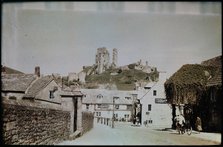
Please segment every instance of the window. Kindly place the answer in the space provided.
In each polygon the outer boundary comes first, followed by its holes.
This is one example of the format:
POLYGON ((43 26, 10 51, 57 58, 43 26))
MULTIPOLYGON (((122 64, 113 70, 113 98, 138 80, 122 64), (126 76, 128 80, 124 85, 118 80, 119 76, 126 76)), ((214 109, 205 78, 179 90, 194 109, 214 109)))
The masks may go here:
POLYGON ((118 116, 117 112, 115 115, 116 119, 118 116))
POLYGON ((153 96, 156 96, 157 95, 157 91, 155 90, 153 90, 153 96))
POLYGON ((9 96, 9 99, 13 99, 16 100, 16 97, 14 96, 9 96))
POLYGON ((86 109, 89 110, 89 104, 86 104, 86 109))
POLYGON ((104 109, 108 109, 109 107, 109 105, 107 104, 101 104, 101 108, 104 109))
POLYGON ((132 98, 130 97, 125 97, 125 99, 130 100, 132 98))
POLYGON ((96 112, 96 116, 101 116, 101 112, 96 112))
POLYGON ((101 108, 101 104, 98 104, 98 108, 101 108))
POLYGON ((50 91, 49 96, 50 99, 53 99, 54 97, 54 91, 50 91))
POLYGON ((124 116, 125 118, 129 118, 129 114, 125 114, 124 116))
POLYGON ((119 99, 119 97, 113 97, 114 101, 115 100, 119 99))
POLYGON ((119 109, 119 105, 115 105, 115 109, 119 109))
POLYGON ((104 97, 102 96, 104 95, 99 94, 98 96, 97 94, 97 98, 99 98, 99 99, 104 97))
POLYGON ((127 110, 131 110, 132 109, 132 105, 127 105, 127 110))
POLYGON ((148 104, 148 111, 151 111, 151 104, 148 104))

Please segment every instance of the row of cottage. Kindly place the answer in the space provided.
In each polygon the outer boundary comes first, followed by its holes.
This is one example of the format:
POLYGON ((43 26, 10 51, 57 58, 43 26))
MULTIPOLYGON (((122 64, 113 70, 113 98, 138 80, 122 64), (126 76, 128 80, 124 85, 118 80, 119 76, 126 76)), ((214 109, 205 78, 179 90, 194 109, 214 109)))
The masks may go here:
POLYGON ((144 86, 132 91, 109 90, 103 89, 83 89, 68 87, 58 84, 53 75, 44 76, 40 75, 40 71, 39 67, 35 67, 35 74, 25 74, 20 72, 15 74, 8 74, 9 68, 3 67, 2 74, 3 122, 3 137, 6 144, 53 144, 59 141, 75 137, 83 134, 93 127, 94 118, 106 118, 111 120, 112 115, 116 121, 133 121, 136 116, 139 117, 139 123, 148 127, 170 128, 174 126, 173 120, 175 115, 182 114, 187 110, 188 106, 192 106, 193 116, 198 115, 204 120, 208 116, 210 120, 204 124, 205 130, 212 129, 212 131, 221 129, 221 119, 219 102, 221 102, 221 65, 221 56, 218 57, 202 62, 202 65, 185 65, 167 80, 165 72, 159 72, 159 80, 156 82, 151 82, 144 86), (201 78, 201 82, 206 79, 206 85, 210 88, 210 93, 200 90, 200 94, 196 92, 198 85, 196 82, 198 78, 194 81, 195 87, 191 79, 188 75, 182 75, 181 71, 191 73, 195 70, 194 76, 198 74, 200 76, 205 75, 201 78), (183 81, 183 86, 189 85, 189 90, 186 86, 185 88, 179 87, 179 80, 183 81), (209 71, 210 67, 214 69, 214 72, 209 71), (218 66, 213 66, 216 61, 218 66), (192 95, 194 90, 197 95, 192 95), (195 98, 196 103, 193 103, 195 98), (179 77, 182 79, 175 79, 179 77))
POLYGON ((63 89, 55 80, 53 76, 51 75, 44 76, 40 74, 40 67, 35 67, 35 74, 25 74, 7 67, 2 67, 2 90, 1 94, 2 98, 3 114, 3 140, 5 144, 53 144, 62 140, 75 138, 76 136, 81 135, 93 127, 93 114, 86 112, 82 111, 82 103, 83 93, 77 90, 67 87, 63 89))

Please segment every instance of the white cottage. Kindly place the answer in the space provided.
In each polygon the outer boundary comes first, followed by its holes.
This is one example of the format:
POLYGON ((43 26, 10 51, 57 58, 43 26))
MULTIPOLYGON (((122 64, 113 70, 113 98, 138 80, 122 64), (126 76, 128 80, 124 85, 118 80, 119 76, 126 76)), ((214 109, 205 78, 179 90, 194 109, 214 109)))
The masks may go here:
POLYGON ((132 107, 133 101, 133 92, 131 91, 110 90, 103 89, 81 89, 82 93, 84 93, 85 97, 83 97, 83 102, 82 109, 86 111, 90 111, 95 113, 94 114, 95 117, 112 118, 113 111, 114 109, 114 112, 115 120, 120 121, 130 121, 132 116, 133 111, 132 107))
POLYGON ((170 128, 172 123, 172 112, 171 107, 167 102, 164 89, 164 83, 166 80, 166 73, 164 72, 159 72, 159 81, 157 82, 152 82, 148 83, 145 87, 138 90, 138 99, 140 100, 141 106, 141 123, 145 125, 145 126, 161 128, 170 128))

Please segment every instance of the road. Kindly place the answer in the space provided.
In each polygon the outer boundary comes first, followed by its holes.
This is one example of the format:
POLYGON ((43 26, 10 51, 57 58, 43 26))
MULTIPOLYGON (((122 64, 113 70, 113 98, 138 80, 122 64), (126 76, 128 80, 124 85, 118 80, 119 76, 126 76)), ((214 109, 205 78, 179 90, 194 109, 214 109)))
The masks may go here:
POLYGON ((199 134, 196 132, 194 130, 190 136, 186 134, 180 135, 174 130, 169 129, 167 130, 155 129, 136 126, 133 126, 129 123, 117 123, 115 124, 115 128, 112 129, 111 127, 96 123, 93 129, 82 136, 74 140, 61 142, 61 143, 57 145, 217 145, 221 144, 221 135, 220 133, 216 134, 212 133, 206 134, 202 132, 199 134), (215 137, 214 139, 212 138, 215 137))

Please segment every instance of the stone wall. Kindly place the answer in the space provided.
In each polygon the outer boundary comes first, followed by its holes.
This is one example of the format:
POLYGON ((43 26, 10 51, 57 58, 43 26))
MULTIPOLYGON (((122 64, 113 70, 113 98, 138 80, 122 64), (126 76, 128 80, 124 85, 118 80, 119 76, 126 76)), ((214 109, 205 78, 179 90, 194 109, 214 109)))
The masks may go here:
POLYGON ((30 106, 18 105, 4 103, 3 106, 3 138, 4 144, 20 144, 24 145, 37 144, 42 144, 47 145, 56 143, 62 140, 68 139, 69 135, 70 123, 70 115, 68 111, 64 111, 57 109, 47 108, 35 107, 30 104, 30 106))
POLYGON ((86 112, 82 112, 82 120, 83 134, 92 129, 93 128, 94 120, 94 116, 92 112, 90 112, 84 111, 86 112))

